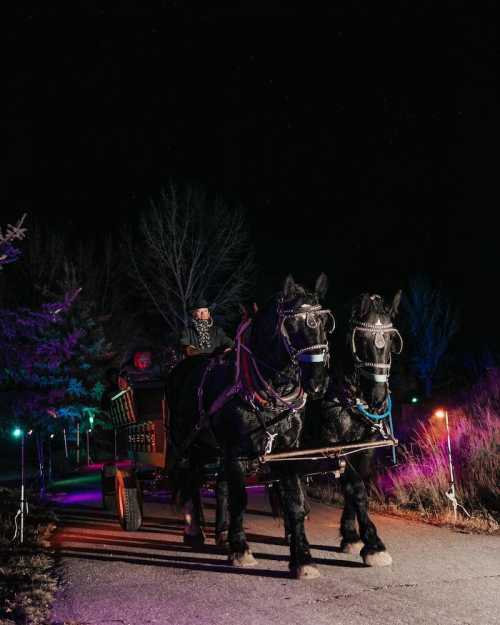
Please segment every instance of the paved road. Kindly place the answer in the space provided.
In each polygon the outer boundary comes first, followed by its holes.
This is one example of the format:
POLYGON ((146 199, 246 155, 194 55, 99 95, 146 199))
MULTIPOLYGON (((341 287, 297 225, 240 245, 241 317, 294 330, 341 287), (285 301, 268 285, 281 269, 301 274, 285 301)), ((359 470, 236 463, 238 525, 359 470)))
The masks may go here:
MULTIPOLYGON (((213 547, 213 525, 208 526, 208 546, 197 552, 183 546, 181 518, 161 496, 145 504, 145 522, 140 532, 123 533, 115 519, 100 509, 100 498, 93 475, 76 482, 61 482, 54 500, 60 507, 63 524, 54 538, 54 545, 61 553, 64 584, 54 607, 55 622, 75 621, 89 625, 300 625, 500 625, 500 537, 467 534, 375 514, 374 519, 395 560, 393 566, 379 569, 365 567, 359 557, 344 555, 338 551, 339 511, 320 504, 313 505, 307 531, 322 577, 309 581, 296 581, 287 577, 288 548, 281 544, 282 528, 270 515, 261 490, 250 491, 250 511, 246 523, 253 549, 260 565, 254 569, 233 570, 213 547)), ((206 498, 208 522, 213 521, 213 500, 206 498)))

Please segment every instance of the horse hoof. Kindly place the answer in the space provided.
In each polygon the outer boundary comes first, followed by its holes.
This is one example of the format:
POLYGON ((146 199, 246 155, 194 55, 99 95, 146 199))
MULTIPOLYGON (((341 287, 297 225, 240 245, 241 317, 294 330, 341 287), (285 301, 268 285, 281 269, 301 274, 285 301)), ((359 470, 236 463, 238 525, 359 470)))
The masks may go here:
POLYGON ((363 547, 363 542, 359 541, 353 543, 351 542, 346 542, 342 541, 340 547, 341 552, 345 554, 355 555, 359 555, 361 550, 363 547))
POLYGON ((233 553, 229 555, 229 561, 231 565, 238 567, 250 567, 254 566, 258 564, 257 560, 254 557, 250 550, 247 550, 242 553, 233 553))
POLYGON ((220 549, 225 551, 229 551, 228 533, 227 531, 223 531, 217 534, 216 533, 215 541, 215 545, 220 549))
POLYGON ((392 558, 390 554, 386 551, 363 554, 363 560, 366 566, 377 567, 390 566, 392 563, 392 558))
POLYGON ((198 548, 203 546, 205 542, 205 537, 203 533, 193 535, 187 534, 183 534, 183 543, 194 548, 198 548))
POLYGON ((313 579, 317 578, 321 576, 319 569, 314 565, 310 564, 308 565, 297 566, 291 568, 291 574, 292 578, 300 580, 305 579, 313 579))

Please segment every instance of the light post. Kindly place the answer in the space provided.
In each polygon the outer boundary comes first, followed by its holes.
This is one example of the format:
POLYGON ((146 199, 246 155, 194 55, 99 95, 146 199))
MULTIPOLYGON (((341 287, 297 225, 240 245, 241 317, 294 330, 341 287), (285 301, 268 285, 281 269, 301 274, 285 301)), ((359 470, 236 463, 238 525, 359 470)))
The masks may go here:
POLYGON ((49 443, 48 441, 49 449, 49 460, 48 477, 50 483, 52 481, 53 471, 52 449, 52 441, 54 438, 54 433, 49 434, 49 443))
POLYGON ((454 521, 456 524, 457 518, 457 513, 458 503, 456 496, 454 474, 452 458, 450 434, 448 414, 448 411, 443 409, 439 409, 435 411, 434 416, 441 419, 444 418, 447 432, 447 440, 448 454, 450 478, 450 487, 446 494, 447 497, 451 502, 453 506, 454 516, 454 521))
POLYGON ((80 422, 78 419, 76 426, 76 461, 77 467, 79 466, 80 462, 80 422))
MULTIPOLYGON (((16 427, 12 432, 13 437, 17 439, 21 438, 21 482, 20 507, 15 518, 20 517, 20 543, 24 543, 24 518, 28 511, 28 506, 25 494, 25 451, 24 447, 25 439, 25 435, 23 431, 20 427, 16 427)), ((17 523, 16 525, 16 533, 14 537, 15 540, 17 533, 17 523)), ((28 435, 32 434, 31 429, 28 435)))
POLYGON ((87 466, 90 465, 90 441, 89 441, 91 429, 87 429, 86 435, 86 439, 87 457, 87 466))
POLYGON ((65 453, 65 457, 67 461, 68 459, 68 452, 67 439, 66 430, 67 429, 63 428, 64 445, 65 453))

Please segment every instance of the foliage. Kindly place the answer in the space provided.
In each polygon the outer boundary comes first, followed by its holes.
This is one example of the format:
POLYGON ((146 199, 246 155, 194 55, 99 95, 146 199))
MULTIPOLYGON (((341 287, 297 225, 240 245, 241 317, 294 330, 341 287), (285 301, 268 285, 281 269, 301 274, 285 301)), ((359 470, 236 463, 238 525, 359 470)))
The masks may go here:
POLYGON ((431 396, 434 381, 438 367, 449 346, 451 339, 458 329, 458 316, 450 301, 442 289, 434 288, 426 277, 420 276, 411 281, 403 300, 403 317, 407 326, 407 333, 410 339, 410 363, 417 376, 423 383, 425 393, 427 397, 431 396))
MULTIPOLYGON (((49 534, 54 528, 54 514, 37 504, 31 504, 30 513, 25 520, 24 545, 10 542, 14 534, 13 512, 0 515, 0 571, 2 582, 0 586, 0 623, 12 625, 19 623, 27 625, 43 625, 49 621, 51 606, 57 586, 55 563, 52 556, 40 548, 49 546, 47 539, 49 534)), ((0 489, 0 498, 4 510, 9 507, 14 511, 19 504, 19 493, 6 489, 0 489)))
POLYGON ((9 264, 15 262, 20 256, 21 252, 13 243, 14 241, 23 239, 26 233, 26 229, 23 225, 26 214, 14 225, 8 224, 8 225, 4 234, 0 227, 0 271, 3 265, 9 264))
MULTIPOLYGON (((481 511, 500 516, 500 414, 485 406, 475 417, 466 409, 450 410, 450 432, 453 463, 458 501, 467 511, 481 511)), ((450 483, 450 473, 445 425, 443 419, 434 418, 418 425, 412 442, 400 451, 400 465, 379 478, 378 485, 382 493, 396 502, 399 507, 417 510, 434 514, 449 511, 450 503, 446 496, 450 483)))
POLYGON ((127 244, 132 264, 132 276, 162 316, 170 331, 176 335, 187 322, 190 302, 204 297, 214 304, 217 315, 226 319, 238 313, 238 305, 245 297, 253 273, 253 255, 250 248, 247 230, 242 210, 228 208, 219 198, 210 203, 206 195, 190 187, 180 193, 172 183, 168 190, 163 190, 157 202, 152 201, 149 212, 144 215, 140 224, 141 237, 136 243, 128 236, 127 244))

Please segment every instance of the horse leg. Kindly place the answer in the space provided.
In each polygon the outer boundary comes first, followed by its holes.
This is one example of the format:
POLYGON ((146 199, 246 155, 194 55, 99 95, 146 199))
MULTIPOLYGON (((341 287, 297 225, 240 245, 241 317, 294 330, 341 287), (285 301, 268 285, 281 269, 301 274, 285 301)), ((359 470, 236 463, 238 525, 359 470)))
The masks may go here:
POLYGON ((228 497, 228 484, 224 469, 218 474, 216 485, 216 513, 215 536, 215 542, 217 546, 227 551, 229 547, 228 538, 229 520, 228 497))
POLYGON ((288 471, 283 473, 280 481, 283 501, 283 509, 285 520, 286 531, 289 532, 290 548, 290 561, 289 566, 292 577, 299 579, 312 579, 320 576, 320 572, 313 563, 308 541, 305 533, 304 522, 306 514, 306 507, 304 494, 302 484, 298 475, 288 471))
POLYGON ((349 467, 346 472, 342 477, 342 487, 344 499, 344 506, 342 514, 340 526, 341 540, 340 548, 343 553, 358 555, 363 547, 363 544, 357 529, 355 500, 352 493, 353 490, 351 485, 352 481, 350 474, 353 470, 349 467))
POLYGON ((181 482, 180 495, 181 502, 183 509, 185 525, 183 539, 184 544, 194 547, 199 547, 203 545, 205 541, 205 537, 202 528, 202 510, 198 476, 196 472, 186 472, 184 478, 181 482))
POLYGON ((229 499, 228 499, 230 519, 228 533, 229 551, 228 561, 233 565, 242 567, 255 566, 257 562, 252 553, 247 541, 243 526, 243 515, 247 505, 247 497, 245 487, 245 474, 243 464, 236 459, 229 459, 226 463, 226 473, 228 484, 228 489, 229 499))
POLYGON ((363 476, 366 475, 370 466, 371 454, 364 454, 359 459, 358 468, 350 471, 345 482, 345 491, 354 505, 358 522, 361 539, 364 544, 360 554, 364 562, 367 566, 387 566, 392 564, 392 558, 377 533, 376 527, 368 515, 368 498, 363 476))

